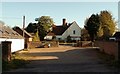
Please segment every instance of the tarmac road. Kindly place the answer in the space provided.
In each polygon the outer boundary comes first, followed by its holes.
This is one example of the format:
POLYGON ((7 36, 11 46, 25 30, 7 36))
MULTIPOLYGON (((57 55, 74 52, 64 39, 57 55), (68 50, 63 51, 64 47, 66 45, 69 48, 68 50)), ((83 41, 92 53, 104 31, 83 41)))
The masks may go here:
POLYGON ((66 46, 58 46, 60 47, 46 48, 40 48, 30 49, 27 51, 20 51, 19 54, 21 57, 22 58, 32 61, 28 64, 27 64, 25 68, 22 68, 9 71, 10 72, 114 72, 118 71, 116 70, 112 67, 108 66, 102 62, 102 60, 98 58, 97 54, 98 54, 96 49, 91 47, 82 48, 78 47, 66 46))

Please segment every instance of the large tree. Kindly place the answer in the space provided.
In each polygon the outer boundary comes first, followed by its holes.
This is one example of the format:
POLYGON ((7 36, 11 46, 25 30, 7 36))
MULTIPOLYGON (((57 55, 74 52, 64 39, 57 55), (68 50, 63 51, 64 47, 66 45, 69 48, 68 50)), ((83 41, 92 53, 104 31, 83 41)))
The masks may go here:
POLYGON ((84 26, 87 31, 88 29, 88 32, 90 36, 91 41, 94 41, 95 37, 97 37, 97 33, 99 28, 100 23, 99 16, 98 14, 94 15, 96 14, 92 14, 90 18, 86 19, 85 26, 84 26))
POLYGON ((49 16, 42 16, 40 17, 35 19, 36 22, 37 20, 37 23, 29 23, 29 24, 26 29, 27 32, 31 33, 35 33, 37 37, 37 33, 38 34, 41 41, 44 40, 45 35, 46 37, 47 31, 48 33, 50 29, 53 24, 54 23, 52 18, 49 16))
POLYGON ((29 23, 27 27, 25 29, 27 32, 32 33, 36 33, 37 31, 37 24, 35 23, 29 23))
POLYGON ((90 40, 90 37, 87 30, 84 28, 81 30, 81 40, 85 41, 90 40))
POLYGON ((45 30, 46 31, 48 32, 53 24, 54 24, 53 19, 49 16, 40 16, 42 17, 38 18, 38 25, 44 26, 43 27, 45 30))
POLYGON ((108 11, 104 10, 106 11, 101 11, 99 16, 100 18, 101 25, 100 26, 100 32, 101 30, 104 38, 106 37, 109 37, 113 35, 115 31, 116 27, 116 23, 112 17, 112 14, 108 11))
POLYGON ((48 31, 49 33, 50 29, 54 23, 52 18, 49 16, 42 16, 36 20, 39 22, 37 24, 39 32, 40 40, 44 40, 44 38, 47 34, 48 31))

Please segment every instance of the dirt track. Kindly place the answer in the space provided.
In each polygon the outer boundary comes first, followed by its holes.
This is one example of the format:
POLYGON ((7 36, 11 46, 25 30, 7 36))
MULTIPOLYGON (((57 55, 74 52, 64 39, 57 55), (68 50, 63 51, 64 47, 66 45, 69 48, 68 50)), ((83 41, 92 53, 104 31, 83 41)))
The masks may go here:
POLYGON ((97 54, 97 50, 92 48, 82 48, 67 46, 58 46, 60 47, 50 48, 43 48, 29 49, 29 51, 20 51, 19 54, 21 57, 22 58, 32 61, 28 64, 27 64, 25 68, 22 68, 10 71, 11 72, 114 72, 117 70, 113 69, 115 68, 109 67, 103 63, 102 63, 101 59, 98 58, 97 54))

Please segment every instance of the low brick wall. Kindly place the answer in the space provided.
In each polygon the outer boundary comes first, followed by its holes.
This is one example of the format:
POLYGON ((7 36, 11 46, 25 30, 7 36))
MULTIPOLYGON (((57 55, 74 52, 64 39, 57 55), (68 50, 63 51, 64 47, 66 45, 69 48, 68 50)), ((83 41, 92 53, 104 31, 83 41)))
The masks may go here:
POLYGON ((58 47, 59 46, 59 42, 57 41, 51 41, 50 43, 51 47, 58 47))
POLYGON ((40 46, 41 44, 41 42, 39 41, 35 41, 37 42, 31 42, 27 43, 29 49, 30 48, 35 48, 40 46))
POLYGON ((95 47, 100 47, 100 51, 107 53, 107 54, 115 56, 116 59, 118 59, 118 48, 119 50, 118 46, 118 42, 114 41, 95 41, 94 44, 95 47))
POLYGON ((92 42, 90 41, 80 41, 78 42, 77 43, 77 47, 91 47, 92 46, 92 42))
POLYGON ((57 41, 45 41, 45 43, 44 48, 48 48, 49 46, 48 45, 50 44, 50 47, 58 47, 59 46, 59 42, 57 41))

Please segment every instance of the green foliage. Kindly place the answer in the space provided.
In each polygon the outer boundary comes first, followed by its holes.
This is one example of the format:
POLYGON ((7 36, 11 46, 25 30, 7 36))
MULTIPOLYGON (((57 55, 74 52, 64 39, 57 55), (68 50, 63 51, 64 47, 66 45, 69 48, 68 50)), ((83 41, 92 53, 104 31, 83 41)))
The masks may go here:
POLYGON ((31 33, 35 33, 35 36, 33 40, 36 41, 38 41, 38 37, 39 35, 39 39, 42 41, 45 39, 43 38, 47 35, 47 31, 48 33, 50 29, 53 24, 54 23, 52 18, 49 17, 51 16, 42 16, 39 18, 34 19, 39 22, 37 23, 29 23, 29 24, 26 29, 27 32, 31 33), (38 29, 38 33, 37 31, 38 29))
POLYGON ((108 38, 110 37, 114 34, 116 27, 116 23, 112 17, 111 13, 105 10, 106 11, 101 11, 99 15, 98 14, 94 15, 96 14, 92 14, 90 18, 86 19, 85 24, 85 26, 84 26, 87 31, 88 29, 88 32, 92 41, 96 38, 97 39, 101 38, 106 40, 110 39, 108 38))
POLYGON ((90 37, 87 30, 84 28, 81 30, 81 40, 85 41, 90 40, 90 37))
POLYGON ((103 36, 104 38, 112 36, 115 31, 116 27, 116 24, 113 18, 112 17, 111 13, 107 11, 101 11, 100 16, 99 14, 101 25, 100 24, 101 27, 100 32, 102 29, 103 33, 103 36))
POLYGON ((25 29, 27 32, 32 33, 36 33, 37 29, 37 24, 35 23, 29 23, 27 27, 25 29))
POLYGON ((41 16, 38 20, 38 24, 42 26, 44 27, 42 28, 46 29, 44 30, 48 32, 50 28, 54 23, 52 18, 49 16, 41 16))
POLYGON ((97 34, 99 27, 100 23, 99 16, 98 14, 94 15, 96 14, 92 14, 90 18, 86 20, 85 25, 86 26, 84 26, 87 31, 88 29, 89 36, 90 34, 91 41, 95 41, 94 40, 97 35, 97 34))
POLYGON ((42 17, 38 18, 38 22, 37 25, 38 23, 38 28, 39 32, 40 40, 43 41, 45 36, 47 35, 47 31, 48 33, 50 29, 53 24, 54 23, 52 18, 49 17, 51 16, 40 16, 42 17))
POLYGON ((38 33, 41 41, 43 41, 45 36, 47 35, 47 33, 45 29, 44 29, 42 25, 39 25, 38 28, 39 33, 38 33))
POLYGON ((37 32, 36 32, 34 37, 33 40, 34 41, 40 41, 39 38, 38 29, 37 32))

